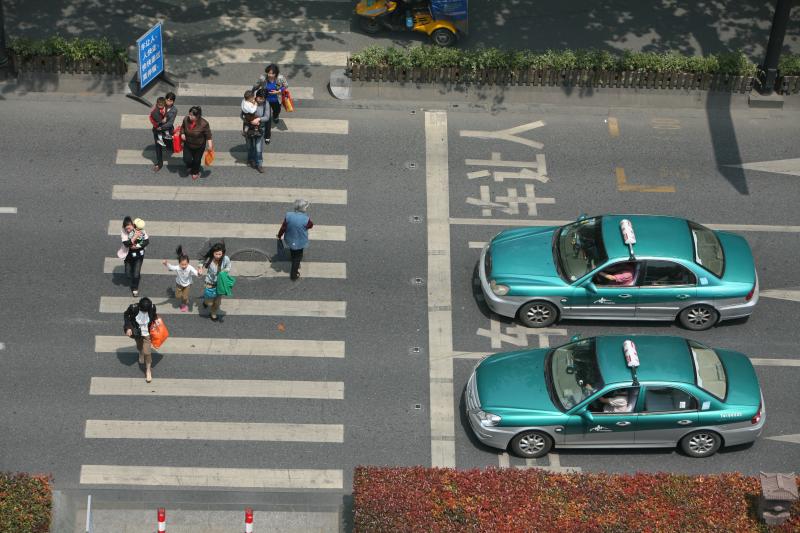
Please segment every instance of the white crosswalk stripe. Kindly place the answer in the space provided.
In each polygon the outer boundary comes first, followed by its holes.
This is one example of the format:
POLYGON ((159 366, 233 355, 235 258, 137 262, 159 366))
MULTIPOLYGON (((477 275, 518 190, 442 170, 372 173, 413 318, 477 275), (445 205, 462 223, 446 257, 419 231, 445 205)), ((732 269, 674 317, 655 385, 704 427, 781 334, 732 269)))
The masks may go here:
POLYGON ((298 198, 302 198, 314 204, 347 205, 347 191, 336 189, 317 189, 262 187, 204 187, 184 186, 114 185, 112 189, 112 199, 119 200, 225 202, 291 203, 298 198))
MULTIPOLYGON (((346 312, 346 302, 342 301, 284 300, 270 300, 248 299, 225 298, 222 304, 223 315, 270 316, 345 318, 346 312)), ((102 296, 100 302, 100 313, 119 313, 123 311, 132 303, 139 300, 138 298, 126 297, 112 297, 102 296)), ((180 311, 177 307, 173 307, 176 300, 164 297, 151 297, 152 302, 158 307, 158 313, 162 315, 181 314, 189 314, 180 311)), ((199 305, 194 307, 194 314, 199 314, 202 309, 199 305)))
MULTIPOLYGON (((261 224, 215 223, 204 221, 193 222, 183 221, 156 221, 146 220, 146 230, 150 236, 193 237, 207 238, 211 236, 225 238, 237 238, 270 239, 277 234, 280 226, 276 224, 261 224)), ((334 226, 314 225, 313 239, 320 241, 346 241, 346 231, 344 226, 334 226)), ((108 226, 108 235, 120 236, 120 221, 111 220, 108 226)))
MULTIPOLYGON (((171 337, 156 351, 162 354, 201 355, 271 356, 325 358, 345 358, 345 343, 340 341, 273 339, 209 338, 171 337)), ((123 336, 95 336, 95 353, 137 353, 135 346, 129 337, 123 336)))
POLYGON ((312 381, 241 380, 215 379, 180 379, 160 378, 148 383, 142 378, 91 377, 90 395, 107 396, 168 396, 234 398, 244 397, 251 398, 315 399, 328 400, 342 400, 344 396, 344 382, 312 381))
MULTIPOLYGON (((348 170, 348 155, 342 155, 289 153, 279 153, 264 151, 264 166, 267 170, 275 168, 328 169, 335 170, 348 170)), ((155 151, 152 146, 141 150, 117 149, 116 164, 121 165, 151 165, 155 159, 155 151)), ((228 152, 216 151, 213 166, 218 167, 227 167, 240 165, 247 166, 247 154, 245 150, 228 152)), ((182 154, 176 154, 169 152, 170 157, 164 159, 167 164, 183 165, 182 154)))
POLYGON ((302 469, 261 469, 151 466, 91 465, 82 465, 80 475, 80 483, 86 485, 126 485, 192 487, 239 488, 270 489, 342 489, 343 484, 342 470, 302 469))
MULTIPOLYGON (((223 15, 221 16, 204 18, 202 22, 205 27, 212 28, 217 32, 234 30, 238 32, 250 31, 257 32, 282 33, 294 33, 303 32, 333 34, 343 34, 350 33, 351 21, 340 19, 312 19, 304 17, 297 17, 274 19, 270 19, 253 16, 233 16, 223 15)), ((169 37, 176 34, 191 34, 197 22, 183 22, 179 19, 173 20, 159 18, 165 25, 164 33, 169 37)), ((128 22, 135 25, 144 26, 152 25, 153 21, 151 17, 138 14, 128 18, 128 22)))
MULTIPOLYGON (((265 64, 272 63, 282 65, 313 66, 342 67, 346 66, 349 52, 303 50, 283 50, 248 48, 229 47, 227 48, 217 48, 206 52, 182 56, 194 62, 202 61, 207 68, 228 64, 249 63, 257 63, 262 70, 265 64)), ((173 56, 173 60, 181 60, 173 56)))
MULTIPOLYGON (((210 84, 191 82, 179 82, 177 93, 179 97, 224 97, 239 98, 243 97, 244 91, 252 88, 251 86, 226 84, 210 84)), ((290 91, 293 99, 298 101, 314 99, 314 88, 312 87, 290 85, 290 91)))
POLYGON ((253 423, 173 421, 118 420, 86 420, 84 438, 105 439, 158 439, 183 440, 244 441, 280 442, 307 442, 342 443, 344 439, 344 427, 340 424, 253 423))
MULTIPOLYGON (((275 127, 270 131, 280 133, 301 133, 347 135, 349 131, 349 121, 337 119, 285 118, 280 119, 285 128, 275 127)), ((213 131, 242 131, 242 120, 237 116, 204 116, 213 131)), ((152 126, 147 116, 142 115, 122 114, 121 119, 120 129, 151 130, 152 126)))
MULTIPOLYGON (((233 261, 231 272, 234 276, 274 278, 289 278, 289 262, 279 262, 233 261)), ((304 262, 302 264, 302 277, 307 278, 330 279, 346 279, 346 264, 331 262, 304 262)), ((175 273, 166 269, 159 259, 145 259, 141 269, 141 275, 167 275, 175 277, 175 273)), ((124 275, 124 263, 118 257, 106 257, 104 261, 104 273, 111 274, 124 275)), ((175 258, 169 258, 170 263, 176 263, 175 258)))

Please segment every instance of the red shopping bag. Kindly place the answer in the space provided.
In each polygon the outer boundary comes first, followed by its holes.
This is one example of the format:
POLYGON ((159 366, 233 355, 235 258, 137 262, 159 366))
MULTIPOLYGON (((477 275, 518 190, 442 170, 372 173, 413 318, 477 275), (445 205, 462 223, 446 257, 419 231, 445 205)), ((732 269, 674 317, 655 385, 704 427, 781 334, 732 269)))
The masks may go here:
POLYGON ((294 112, 294 107, 293 100, 289 90, 285 88, 282 92, 282 103, 284 108, 286 112, 294 112))
POLYGON ((178 153, 182 152, 181 128, 179 127, 174 130, 172 141, 173 145, 173 152, 178 153))
POLYGON ((150 339, 152 347, 157 349, 166 341, 169 336, 168 330, 162 319, 159 317, 154 320, 149 326, 150 339))

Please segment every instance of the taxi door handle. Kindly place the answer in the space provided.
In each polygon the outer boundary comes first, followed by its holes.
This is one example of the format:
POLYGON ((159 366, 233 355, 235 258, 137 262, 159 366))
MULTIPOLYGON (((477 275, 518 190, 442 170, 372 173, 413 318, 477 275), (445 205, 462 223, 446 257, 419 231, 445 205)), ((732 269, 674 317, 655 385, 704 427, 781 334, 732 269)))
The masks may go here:
POLYGON ((630 294, 621 294, 617 296, 622 299, 626 299, 631 298, 632 295, 630 294))
POLYGON ((627 421, 620 421, 615 424, 618 426, 627 426, 631 425, 631 422, 627 421))
POLYGON ((692 421, 690 420, 679 420, 677 423, 681 425, 688 425, 692 423, 692 421))
POLYGON ((681 295, 677 295, 676 298, 682 300, 687 299, 691 296, 687 294, 679 294, 681 295))

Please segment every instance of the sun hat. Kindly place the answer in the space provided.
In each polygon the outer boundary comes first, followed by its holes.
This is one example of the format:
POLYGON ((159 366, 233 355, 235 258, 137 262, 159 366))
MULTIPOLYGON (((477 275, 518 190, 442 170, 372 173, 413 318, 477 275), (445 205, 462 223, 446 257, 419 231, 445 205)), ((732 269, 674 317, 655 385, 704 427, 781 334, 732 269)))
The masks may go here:
POLYGON ((140 218, 136 218, 133 222, 135 228, 139 230, 141 230, 145 228, 145 221, 140 218))

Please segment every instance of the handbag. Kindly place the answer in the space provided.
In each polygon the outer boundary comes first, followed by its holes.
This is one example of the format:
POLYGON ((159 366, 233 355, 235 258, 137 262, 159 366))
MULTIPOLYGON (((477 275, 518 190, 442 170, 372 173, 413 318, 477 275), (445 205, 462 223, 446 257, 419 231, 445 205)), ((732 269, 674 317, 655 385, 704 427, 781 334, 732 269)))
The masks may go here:
POLYGON ((208 300, 214 299, 218 296, 216 287, 206 287, 204 290, 203 297, 208 300))
POLYGON ((162 319, 159 317, 149 324, 150 339, 152 347, 157 349, 166 341, 169 336, 168 330, 162 319))
POLYGON ((215 154, 213 149, 211 149, 206 151, 204 159, 204 162, 206 166, 211 166, 215 158, 215 154))
POLYGON ((285 249, 286 249, 284 241, 278 237, 277 241, 276 250, 275 260, 285 257, 286 254, 285 249))
POLYGON ((294 112, 294 107, 293 100, 290 92, 288 88, 282 91, 282 103, 284 108, 286 112, 294 112))
POLYGON ((173 153, 182 153, 183 144, 181 136, 181 127, 177 127, 173 134, 172 141, 173 153))

